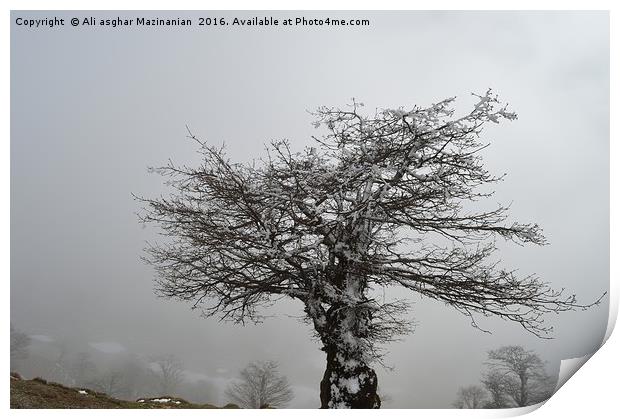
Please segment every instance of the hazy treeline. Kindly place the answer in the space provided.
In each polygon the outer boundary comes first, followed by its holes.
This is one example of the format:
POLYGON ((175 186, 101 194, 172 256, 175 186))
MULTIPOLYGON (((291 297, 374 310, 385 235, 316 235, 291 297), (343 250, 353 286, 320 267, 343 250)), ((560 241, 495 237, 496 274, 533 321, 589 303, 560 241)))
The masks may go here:
POLYGON ((119 399, 130 400, 166 396, 180 397, 194 403, 225 404, 232 402, 243 408, 284 408, 295 397, 287 378, 279 374, 277 362, 270 361, 255 361, 239 371, 239 376, 224 388, 220 388, 208 379, 190 379, 181 361, 172 354, 144 355, 132 353, 116 348, 114 343, 104 343, 105 350, 96 350, 101 343, 96 344, 53 339, 47 336, 31 336, 11 326, 11 372, 17 372, 25 378, 40 377, 66 386, 91 389, 119 399), (218 401, 220 392, 224 394, 224 398, 218 401))
POLYGON ((539 403, 544 401, 551 397, 556 386, 557 378, 548 374, 545 368, 545 362, 534 352, 517 345, 505 346, 487 352, 486 371, 483 371, 480 383, 462 387, 458 391, 453 407, 463 409, 492 408, 496 409, 501 408, 522 407, 539 403))
POLYGON ((56 340, 45 336, 34 339, 23 332, 11 326, 11 371, 17 372, 25 378, 39 377, 68 386, 87 388, 121 399, 132 400, 142 397, 151 397, 167 395, 181 397, 193 403, 217 403, 219 391, 213 382, 207 379, 191 380, 184 371, 182 362, 171 354, 153 354, 145 355, 132 353, 125 351, 101 351, 86 342, 76 342, 68 340, 56 340))

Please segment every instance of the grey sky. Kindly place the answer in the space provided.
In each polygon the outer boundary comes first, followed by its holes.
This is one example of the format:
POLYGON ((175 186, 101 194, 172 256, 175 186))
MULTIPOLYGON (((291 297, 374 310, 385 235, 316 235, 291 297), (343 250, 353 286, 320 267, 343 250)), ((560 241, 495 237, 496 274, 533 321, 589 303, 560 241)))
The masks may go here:
MULTIPOLYGON (((31 30, 11 25, 11 322, 31 334, 72 337, 87 342, 116 342, 137 353, 176 353, 192 371, 215 378, 234 373, 252 359, 275 359, 295 386, 297 396, 291 407, 316 407, 325 358, 310 337, 310 328, 293 317, 302 315, 301 306, 282 302, 269 310, 276 315, 258 326, 234 326, 200 318, 188 305, 156 298, 152 291, 153 270, 140 261, 145 240, 155 238, 155 230, 138 225, 131 193, 152 196, 167 192, 159 176, 146 173, 146 167, 164 164, 169 158, 178 163, 196 163, 195 146, 185 138, 186 123, 197 136, 215 143, 226 142, 231 158, 244 161, 261 155, 265 141, 288 137, 300 149, 315 134, 308 111, 321 105, 344 106, 353 97, 366 103, 366 108, 426 105, 456 94, 460 111, 474 104, 470 92, 482 93, 491 86, 519 115, 519 120, 487 130, 485 136, 493 145, 484 153, 489 170, 509 175, 493 199, 511 205, 515 220, 539 222, 552 245, 542 248, 500 245, 502 262, 576 294, 581 302, 591 302, 609 287, 609 14, 601 12, 307 12, 267 13, 274 16, 339 16, 371 19, 371 27, 255 28, 72 28, 31 30)), ((514 325, 494 319, 482 319, 482 325, 494 331, 489 336, 469 326, 468 319, 437 302, 411 295, 416 332, 391 346, 386 361, 394 371, 378 370, 382 391, 392 396, 391 407, 442 407, 451 404, 459 386, 478 382, 486 350, 507 344, 520 344, 535 350, 555 368, 559 359, 578 356, 597 348, 606 328, 607 300, 598 308, 548 318, 556 328, 554 341, 540 341, 514 325)), ((149 15, 145 13, 51 13, 60 17, 89 16, 105 17, 149 15)), ((205 13, 161 12, 156 16, 186 16, 196 21, 205 13)), ((46 16, 50 13, 12 12, 12 18, 46 16)), ((255 12, 217 13, 216 16, 254 16, 255 12)))

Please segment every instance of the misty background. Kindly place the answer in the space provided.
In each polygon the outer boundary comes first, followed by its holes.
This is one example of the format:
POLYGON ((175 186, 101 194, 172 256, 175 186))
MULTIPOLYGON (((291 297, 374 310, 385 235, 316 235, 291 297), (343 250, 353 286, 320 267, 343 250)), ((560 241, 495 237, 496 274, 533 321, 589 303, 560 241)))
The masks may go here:
MULTIPOLYGON (((146 167, 164 165, 168 159, 190 165, 198 163, 195 144, 186 138, 186 124, 198 138, 226 145, 231 159, 245 162, 264 155, 264 145, 271 139, 288 138, 297 150, 312 143, 312 110, 322 105, 344 107, 354 97, 366 104, 365 109, 423 106, 457 95, 457 111, 466 112, 476 103, 470 93, 483 93, 490 87, 520 115, 518 120, 485 130, 484 139, 492 143, 484 152, 486 167, 495 174, 508 173, 492 200, 510 204, 513 219, 540 224, 551 244, 542 248, 498 243, 502 263, 524 274, 535 273, 555 287, 576 294, 580 303, 591 303, 609 287, 609 15, 601 12, 98 12, 11 12, 11 324, 32 336, 31 358, 16 366, 34 374, 36 357, 50 357, 64 346, 70 352, 88 351, 103 363, 116 358, 173 354, 183 362, 187 381, 208 383, 210 402, 225 404, 224 388, 250 360, 275 360, 296 394, 290 407, 319 407, 319 386, 326 360, 308 325, 301 322, 302 305, 282 300, 268 310, 263 324, 239 326, 202 318, 189 304, 156 298, 153 292, 154 270, 140 260, 146 240, 157 240, 157 230, 140 226, 136 214, 140 207, 131 194, 153 197, 168 194, 162 178, 148 172, 146 167), (131 17, 191 18, 195 26, 143 28, 63 27, 33 30, 14 25, 15 17, 131 17), (248 16, 370 18, 369 27, 198 27, 198 17, 248 16)), ((480 325, 494 332, 489 335, 471 327, 469 319, 438 302, 407 293, 413 305, 409 316, 417 325, 414 333, 388 346, 385 362, 394 369, 378 368, 380 393, 389 395, 385 408, 450 407, 460 386, 478 382, 488 350, 513 343, 536 351, 547 363, 548 371, 557 374, 560 359, 579 357, 598 348, 607 326, 608 300, 589 310, 547 317, 554 329, 554 340, 540 340, 516 325, 492 318, 480 318, 480 325)))

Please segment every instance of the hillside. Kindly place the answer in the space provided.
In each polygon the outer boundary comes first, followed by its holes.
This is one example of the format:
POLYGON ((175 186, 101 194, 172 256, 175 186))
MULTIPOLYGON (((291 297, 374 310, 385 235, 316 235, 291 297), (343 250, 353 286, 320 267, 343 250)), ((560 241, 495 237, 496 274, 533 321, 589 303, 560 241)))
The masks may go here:
MULTIPOLYGON (((192 409, 217 409, 218 407, 208 404, 194 404, 180 398, 163 396, 156 398, 139 399, 133 402, 113 398, 103 393, 99 393, 88 389, 72 388, 38 378, 31 380, 23 380, 16 374, 11 374, 10 383, 10 408, 15 409, 23 408, 30 409, 42 408, 47 409, 149 409, 157 408, 192 409)), ((222 408, 239 408, 235 405, 229 404, 222 408)))

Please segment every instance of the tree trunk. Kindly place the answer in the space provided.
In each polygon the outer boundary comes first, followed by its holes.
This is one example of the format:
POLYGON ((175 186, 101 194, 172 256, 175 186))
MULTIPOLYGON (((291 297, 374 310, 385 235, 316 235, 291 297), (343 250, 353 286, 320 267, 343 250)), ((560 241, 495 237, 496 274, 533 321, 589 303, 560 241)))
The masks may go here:
POLYGON ((377 391, 377 376, 374 370, 368 366, 368 346, 364 339, 367 335, 371 317, 371 310, 358 306, 352 306, 341 304, 335 304, 326 313, 326 332, 322 337, 324 345, 323 349, 327 355, 327 366, 320 387, 321 408, 380 408, 381 403, 377 391))
POLYGON ((320 387, 321 408, 360 408, 365 409, 380 408, 381 402, 377 392, 377 377, 375 371, 366 365, 354 359, 348 359, 334 350, 327 350, 327 366, 320 387))
POLYGON ((519 379, 520 377, 520 394, 519 407, 523 407, 527 406, 528 402, 528 395, 527 382, 528 378, 525 373, 521 373, 519 379))

